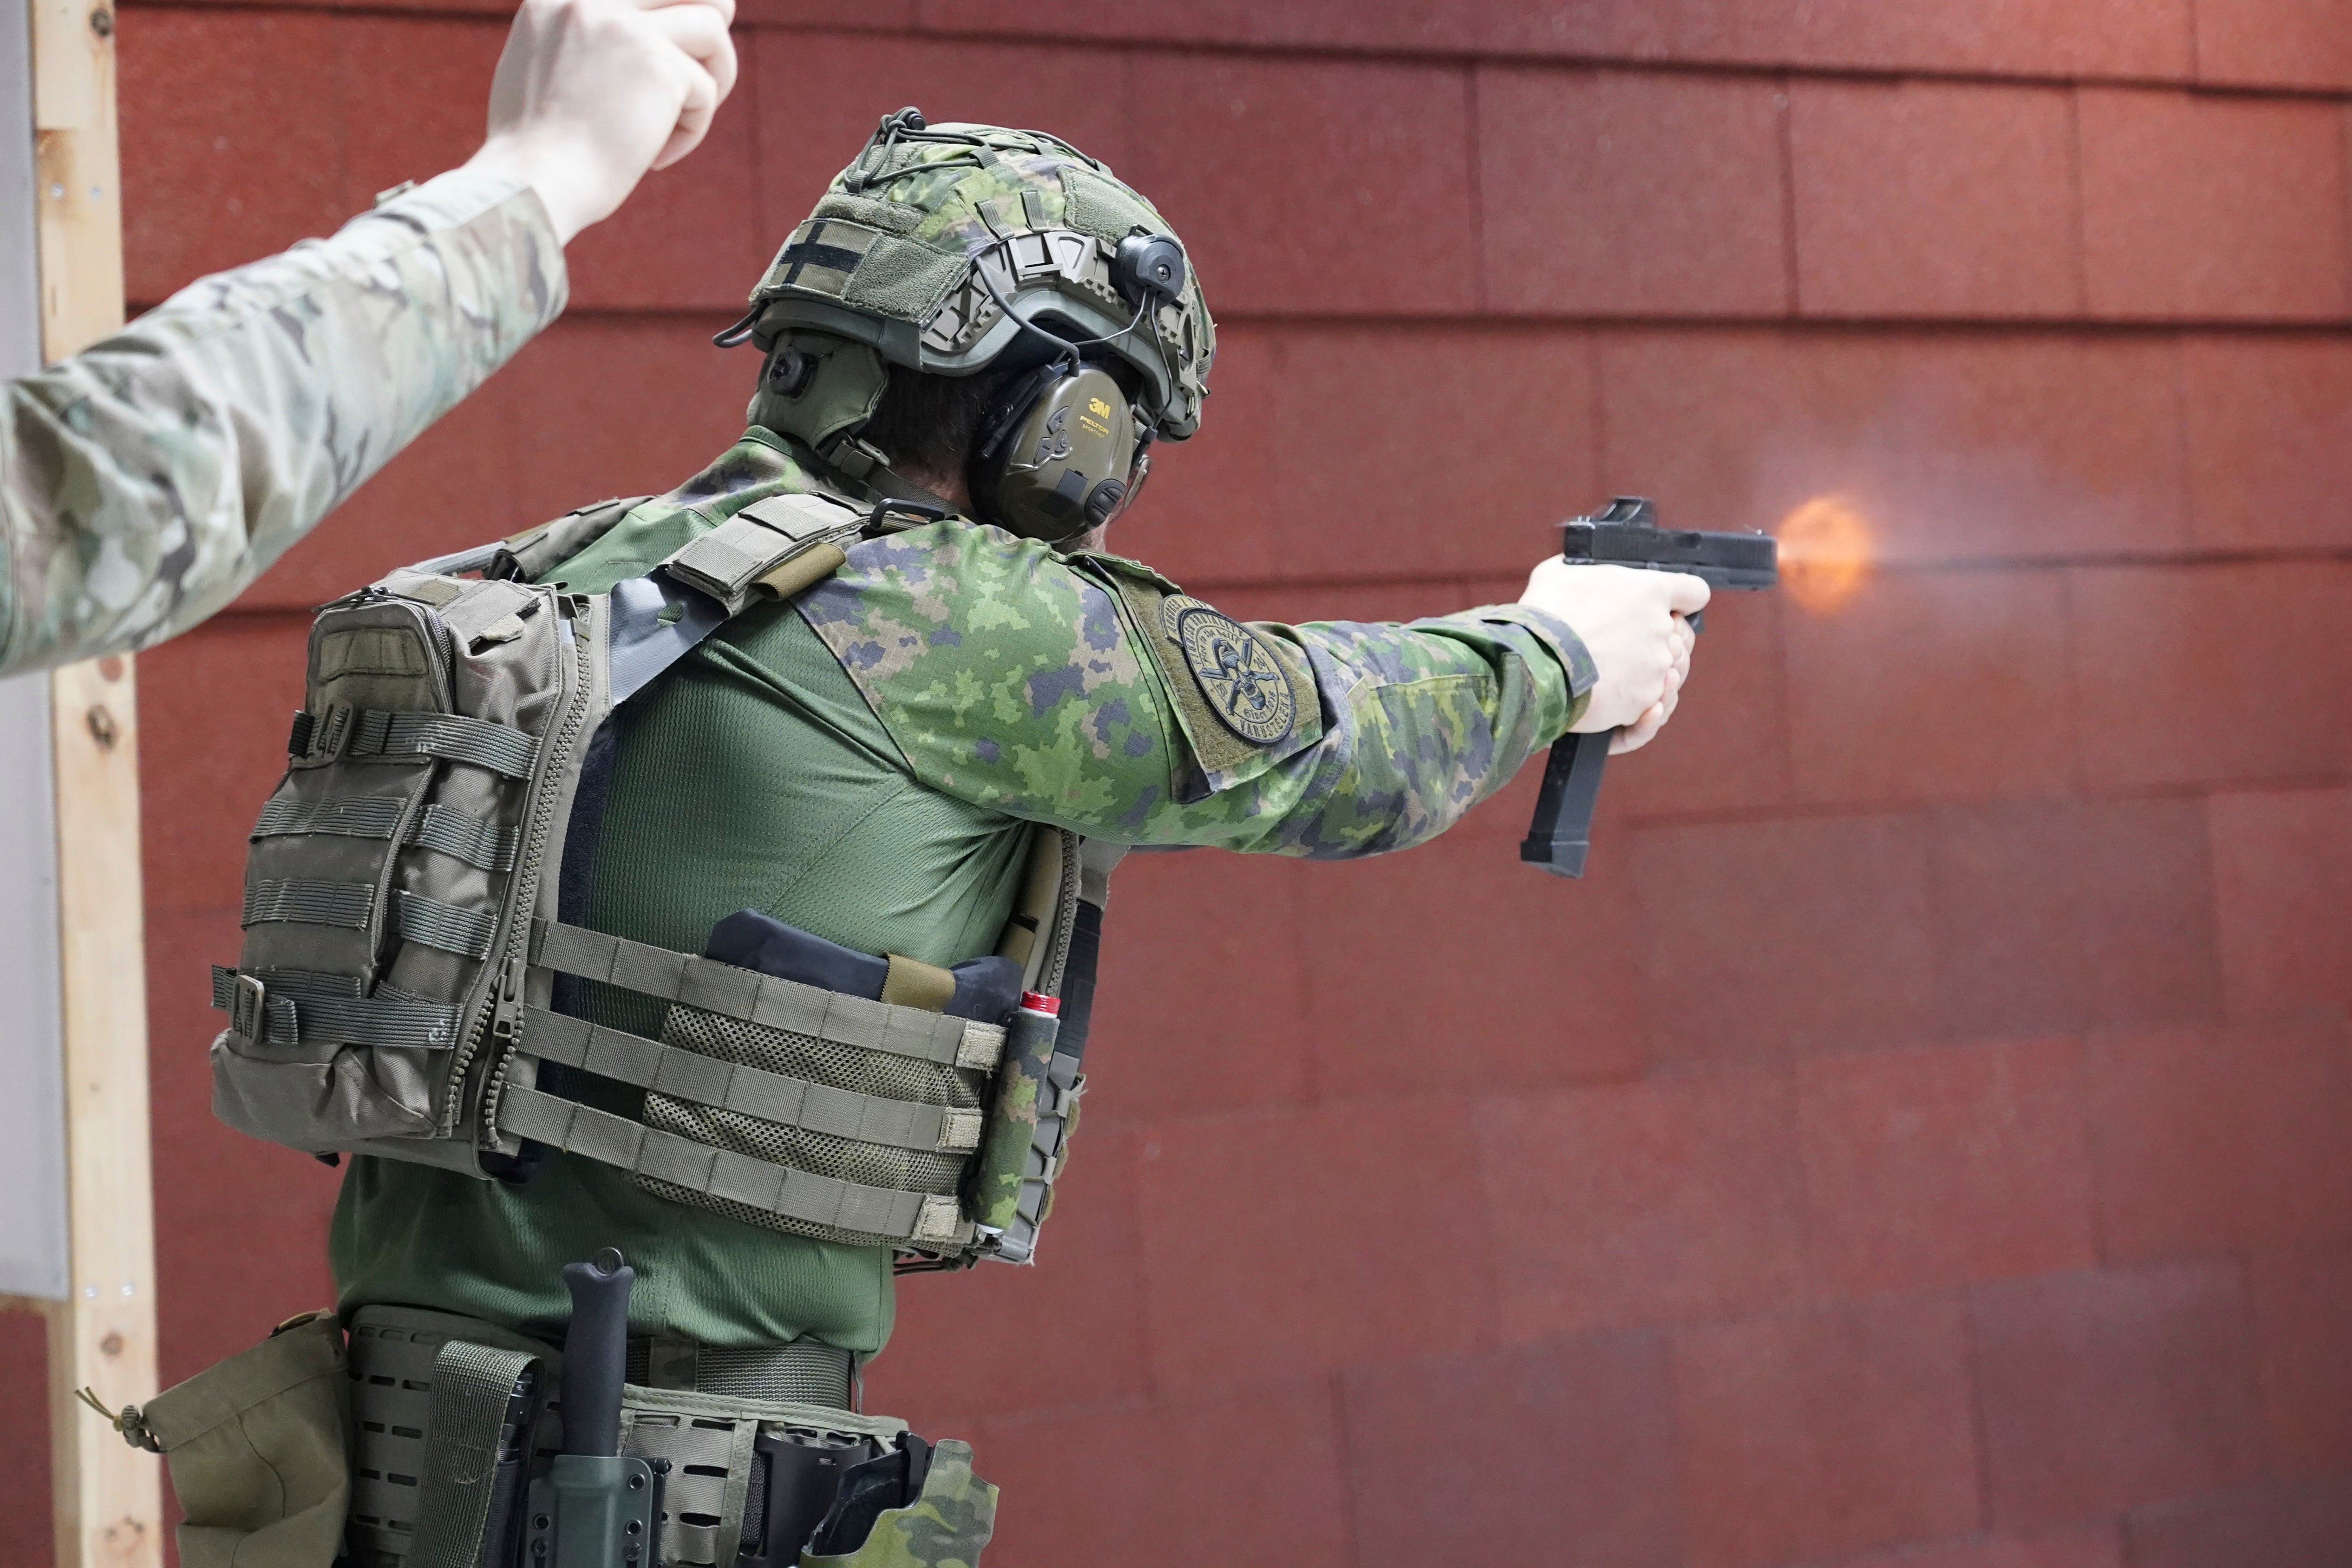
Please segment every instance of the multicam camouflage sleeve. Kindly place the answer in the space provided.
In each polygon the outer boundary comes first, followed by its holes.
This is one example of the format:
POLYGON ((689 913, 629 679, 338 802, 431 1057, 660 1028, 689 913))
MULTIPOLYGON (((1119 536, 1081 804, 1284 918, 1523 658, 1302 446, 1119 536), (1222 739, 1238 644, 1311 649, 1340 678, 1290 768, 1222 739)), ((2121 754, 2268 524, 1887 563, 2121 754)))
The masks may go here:
POLYGON ((1126 843, 1210 846, 1318 858, 1347 858, 1409 847, 1442 833, 1575 721, 1595 679, 1588 653, 1570 627, 1538 610, 1502 605, 1408 624, 1239 625, 1140 565, 1100 555, 1065 559, 999 531, 943 523, 857 545, 844 571, 798 601, 802 615, 849 671, 920 781, 964 800, 1126 843))
POLYGON ((567 297, 562 249, 536 194, 509 181, 458 171, 394 198, 325 239, 194 284, 112 338, 8 387, 0 434, 0 526, 5 526, 9 570, 0 583, 0 670, 24 669, 157 643, 215 612, 387 459, 490 374, 561 311, 567 297))

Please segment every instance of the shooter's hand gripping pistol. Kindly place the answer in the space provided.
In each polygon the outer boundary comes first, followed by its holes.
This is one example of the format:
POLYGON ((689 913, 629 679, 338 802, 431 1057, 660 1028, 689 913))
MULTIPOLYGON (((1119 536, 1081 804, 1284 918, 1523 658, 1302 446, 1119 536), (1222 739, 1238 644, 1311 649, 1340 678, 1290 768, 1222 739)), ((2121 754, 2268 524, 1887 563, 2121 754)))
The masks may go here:
MULTIPOLYGON (((1564 523, 1564 559, 1573 564, 1611 564, 1696 575, 1717 591, 1763 589, 1778 585, 1776 541, 1761 532, 1713 532, 1659 529, 1651 500, 1621 496, 1597 515, 1572 519, 1564 523)), ((1528 836, 1521 846, 1520 858, 1559 876, 1581 877, 1585 867, 1594 805, 1612 733, 1567 733, 1550 750, 1528 836)), ((1702 613, 1688 616, 1694 633, 1701 629, 1702 613)))

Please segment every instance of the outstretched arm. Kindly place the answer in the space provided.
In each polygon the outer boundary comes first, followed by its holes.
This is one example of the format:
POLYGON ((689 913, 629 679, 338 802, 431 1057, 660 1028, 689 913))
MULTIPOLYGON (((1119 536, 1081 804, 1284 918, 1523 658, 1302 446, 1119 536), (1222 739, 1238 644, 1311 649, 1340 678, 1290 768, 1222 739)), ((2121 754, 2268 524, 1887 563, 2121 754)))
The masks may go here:
POLYGON ((562 245, 616 207, 647 169, 690 152, 734 77, 726 0, 525 0, 497 71, 485 145, 467 166, 392 199, 329 238, 196 283, 115 336, 5 388, 0 406, 0 529, 9 554, 0 583, 0 671, 45 666, 159 642, 214 613, 391 457, 496 370, 562 310, 567 295, 562 245))
POLYGON ((1140 564, 1102 555, 1066 557, 994 531, 946 522, 858 544, 842 571, 795 603, 864 695, 919 783, 974 804, 1129 844, 1210 846, 1320 858, 1360 856, 1416 845, 1447 829, 1566 730, 1662 724, 1689 657, 1675 577, 1593 566, 1567 584, 1538 581, 1524 601, 1404 624, 1238 625, 1140 564))

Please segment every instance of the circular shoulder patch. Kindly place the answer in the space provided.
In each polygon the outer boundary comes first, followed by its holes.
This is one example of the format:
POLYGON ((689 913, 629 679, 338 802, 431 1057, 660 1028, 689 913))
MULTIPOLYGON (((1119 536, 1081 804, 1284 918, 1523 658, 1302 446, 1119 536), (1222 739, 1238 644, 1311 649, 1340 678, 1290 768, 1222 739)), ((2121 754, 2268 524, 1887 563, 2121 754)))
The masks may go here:
POLYGON ((1212 608, 1204 601, 1180 593, 1167 595, 1160 603, 1160 615, 1162 629, 1171 639, 1178 639, 1181 619, 1190 610, 1212 608))
POLYGON ((1176 630, 1190 671, 1218 719, 1238 736, 1260 745, 1272 745, 1288 736, 1295 719, 1296 702, 1286 674, 1263 642, 1246 628, 1213 609, 1199 605, 1183 611, 1176 630))

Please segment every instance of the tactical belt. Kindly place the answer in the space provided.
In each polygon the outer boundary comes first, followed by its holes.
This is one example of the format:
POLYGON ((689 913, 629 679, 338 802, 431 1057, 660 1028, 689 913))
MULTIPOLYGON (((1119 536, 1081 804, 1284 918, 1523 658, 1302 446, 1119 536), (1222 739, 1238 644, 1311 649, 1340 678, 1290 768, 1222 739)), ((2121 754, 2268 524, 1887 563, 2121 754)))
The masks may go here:
POLYGON ((625 1375, 629 1383, 646 1387, 687 1390, 737 1398, 812 1404, 846 1409, 854 1403, 856 1352, 809 1339, 763 1347, 711 1347, 683 1341, 639 1337, 628 1341, 625 1375))
MULTIPOLYGON (((562 1360, 552 1345, 468 1318, 407 1308, 369 1306, 359 1309, 351 1326, 350 1358, 355 1439, 349 1541, 352 1563, 369 1568, 475 1568, 474 1550, 493 1498, 495 1460, 518 1386, 535 1381, 541 1395, 525 1417, 538 1423, 530 1447, 551 1450, 560 1432, 560 1412, 542 1408, 562 1360)), ((764 1430, 784 1428, 874 1439, 885 1447, 904 1424, 849 1411, 856 1358, 851 1352, 806 1341, 769 1347, 723 1349, 642 1338, 629 1342, 625 1451, 670 1459, 661 1557, 671 1565, 731 1563, 738 1551, 756 1443, 764 1430)))

